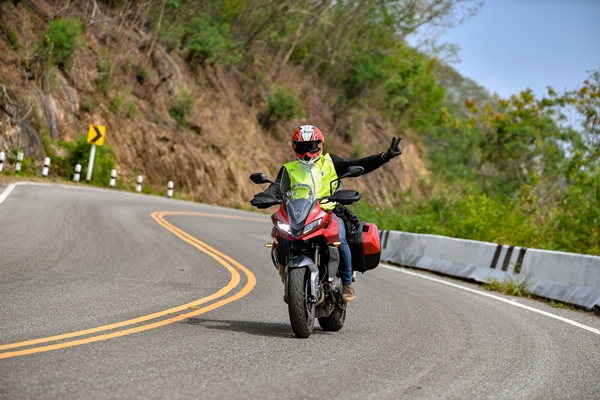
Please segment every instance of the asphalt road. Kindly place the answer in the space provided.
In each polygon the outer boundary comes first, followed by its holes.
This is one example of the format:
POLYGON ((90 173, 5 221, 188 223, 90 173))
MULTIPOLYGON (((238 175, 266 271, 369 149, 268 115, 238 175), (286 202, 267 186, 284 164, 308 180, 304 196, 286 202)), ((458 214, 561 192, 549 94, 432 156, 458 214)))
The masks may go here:
MULTIPOLYGON (((29 185, 16 187, 0 205, 0 399, 103 398, 184 399, 301 399, 324 398, 365 399, 600 399, 600 335, 510 304, 422 277, 432 277, 481 291, 478 286, 425 274, 408 274, 402 269, 379 268, 357 278, 357 300, 350 304, 345 327, 337 333, 322 332, 318 327, 309 339, 295 339, 289 324, 282 286, 264 243, 269 242, 270 218, 266 215, 149 196, 102 190, 29 185)), ((587 313, 554 308, 533 299, 511 298, 515 301, 600 329, 600 318, 587 313)))

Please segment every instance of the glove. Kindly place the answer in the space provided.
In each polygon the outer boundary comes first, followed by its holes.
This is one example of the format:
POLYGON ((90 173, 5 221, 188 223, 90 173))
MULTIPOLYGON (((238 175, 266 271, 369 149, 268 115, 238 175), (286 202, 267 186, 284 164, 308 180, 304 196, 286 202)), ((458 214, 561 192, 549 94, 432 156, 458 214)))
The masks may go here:
POLYGON ((256 194, 250 202, 252 206, 262 209, 270 207, 277 204, 281 203, 281 200, 271 194, 263 192, 256 194))
POLYGON ((399 144, 402 138, 398 137, 400 138, 393 137, 392 142, 387 152, 383 153, 382 154, 382 159, 386 162, 387 162, 393 158, 398 156, 402 154, 402 152, 400 148, 399 149, 399 144))

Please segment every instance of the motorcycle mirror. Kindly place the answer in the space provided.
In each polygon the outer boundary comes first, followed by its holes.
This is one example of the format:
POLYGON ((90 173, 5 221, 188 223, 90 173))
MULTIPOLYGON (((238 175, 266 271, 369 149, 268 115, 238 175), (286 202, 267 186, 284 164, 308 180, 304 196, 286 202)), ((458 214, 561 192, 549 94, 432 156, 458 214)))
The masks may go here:
POLYGON ((351 166, 347 168, 342 176, 339 177, 340 179, 350 177, 357 177, 363 174, 364 170, 365 169, 361 166, 351 166))
POLYGON ((256 173, 254 173, 250 175, 250 179, 253 183, 257 184, 261 184, 270 182, 272 183, 266 176, 264 173, 260 172, 256 173))
POLYGON ((351 166, 346 169, 344 173, 336 179, 330 182, 330 193, 333 193, 333 185, 334 183, 339 181, 344 178, 351 177, 357 177, 363 174, 364 170, 365 169, 361 166, 351 166))

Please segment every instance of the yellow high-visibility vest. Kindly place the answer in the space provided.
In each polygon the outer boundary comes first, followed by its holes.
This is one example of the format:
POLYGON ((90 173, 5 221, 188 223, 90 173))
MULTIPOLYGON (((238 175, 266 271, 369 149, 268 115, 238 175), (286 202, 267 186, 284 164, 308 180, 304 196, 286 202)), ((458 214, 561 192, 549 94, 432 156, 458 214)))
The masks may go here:
MULTIPOLYGON (((299 184, 304 184, 315 188, 317 198, 321 198, 330 195, 330 182, 338 178, 333 162, 328 154, 323 156, 312 165, 305 165, 296 160, 285 164, 284 166, 288 173, 290 180, 290 187, 299 184)), ((337 203, 331 202, 321 203, 321 208, 325 210, 330 210, 334 208, 337 203)), ((335 191, 339 183, 339 181, 333 185, 333 190, 335 191)))

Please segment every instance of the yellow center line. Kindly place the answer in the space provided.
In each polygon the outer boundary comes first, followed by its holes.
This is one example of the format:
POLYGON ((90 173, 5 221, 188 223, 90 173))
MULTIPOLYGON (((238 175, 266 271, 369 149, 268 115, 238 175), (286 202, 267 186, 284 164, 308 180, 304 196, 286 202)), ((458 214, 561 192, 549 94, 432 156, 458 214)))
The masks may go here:
POLYGON ((117 323, 75 332, 27 341, 9 344, 0 346, 0 350, 22 347, 96 333, 143 322, 161 317, 199 305, 216 299, 225 295, 235 288, 240 283, 240 276, 232 264, 246 275, 247 283, 239 292, 232 296, 191 312, 160 321, 112 333, 45 346, 10 352, 0 353, 0 359, 23 355, 36 353, 85 344, 122 336, 155 328, 183 320, 212 310, 239 299, 243 297, 253 289, 256 283, 256 279, 252 272, 236 261, 164 220, 163 215, 186 215, 220 217, 221 215, 184 212, 155 212, 150 215, 157 223, 177 236, 213 258, 226 268, 230 272, 232 277, 229 283, 214 294, 183 305, 159 312, 117 323))

